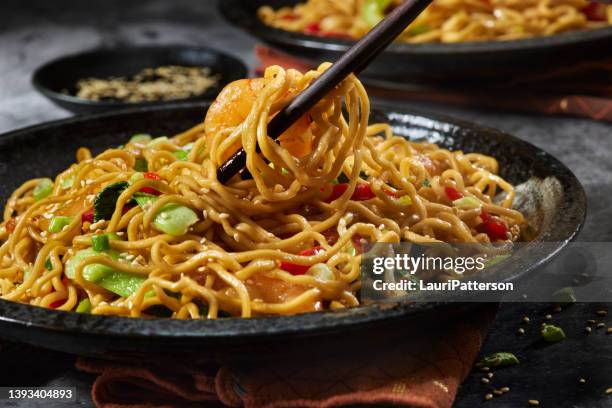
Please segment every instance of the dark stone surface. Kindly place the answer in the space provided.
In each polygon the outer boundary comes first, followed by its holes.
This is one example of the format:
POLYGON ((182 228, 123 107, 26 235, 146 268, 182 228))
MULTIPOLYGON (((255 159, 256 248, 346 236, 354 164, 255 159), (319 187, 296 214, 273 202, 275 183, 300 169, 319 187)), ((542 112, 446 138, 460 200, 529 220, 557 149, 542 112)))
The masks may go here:
MULTIPOLYGON (((136 1, 102 0, 85 1, 78 0, 42 1, 3 0, 0 4, 0 132, 69 115, 34 92, 29 82, 32 71, 43 62, 61 55, 101 45, 169 43, 214 46, 241 58, 253 67, 252 49, 254 42, 245 35, 226 26, 215 11, 211 0, 136 1)), ((545 348, 534 344, 542 317, 549 312, 545 304, 504 304, 501 309, 485 342, 483 353, 506 350, 516 352, 522 362, 520 366, 497 370, 492 384, 512 387, 510 393, 483 403, 483 396, 490 387, 481 385, 479 373, 471 374, 461 388, 456 404, 458 408, 489 407, 524 407, 529 399, 540 399, 542 407, 612 407, 612 396, 604 396, 604 390, 612 385, 612 337, 597 329, 590 336, 584 333, 585 319, 605 320, 612 327, 611 316, 604 319, 595 316, 594 311, 608 305, 576 304, 553 316, 553 321, 563 326, 568 335, 568 340, 545 348), (524 314, 533 318, 525 336, 517 337, 516 331, 524 314), (588 380, 584 386, 577 385, 580 376, 588 380)), ((533 143, 553 154, 575 172, 585 187, 589 201, 589 216, 581 240, 609 241, 612 236, 612 125, 588 120, 488 112, 414 103, 395 103, 434 111, 467 119, 501 129, 533 143)), ((0 349, 0 385, 29 385, 77 386, 78 406, 90 406, 89 391, 91 377, 77 372, 72 367, 74 356, 10 344, 0 349)), ((52 406, 47 402, 38 404, 24 403, 11 405, 21 407, 52 406)))

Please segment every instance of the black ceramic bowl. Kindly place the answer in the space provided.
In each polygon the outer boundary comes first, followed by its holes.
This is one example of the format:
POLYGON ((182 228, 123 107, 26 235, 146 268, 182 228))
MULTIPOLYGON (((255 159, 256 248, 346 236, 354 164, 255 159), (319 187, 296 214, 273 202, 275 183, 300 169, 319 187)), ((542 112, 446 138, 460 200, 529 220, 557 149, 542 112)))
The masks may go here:
MULTIPOLYGON (((169 351, 219 353, 229 350, 235 355, 236 349, 245 348, 252 354, 255 346, 295 342, 307 342, 309 348, 313 348, 315 339, 325 342, 327 351, 335 344, 342 345, 337 336, 350 336, 352 344, 358 338, 384 332, 371 327, 406 328, 414 327, 411 319, 424 319, 431 323, 442 324, 442 317, 463 311, 466 306, 458 304, 424 303, 368 306, 333 312, 310 313, 292 316, 182 321, 163 319, 137 319, 68 313, 0 300, 0 336, 45 347, 77 353, 109 355, 126 351, 169 351), (334 334, 334 342, 328 338, 334 334)), ((420 113, 380 110, 373 113, 370 121, 389 121, 397 134, 417 140, 427 140, 454 149, 483 152, 499 159, 503 177, 513 183, 522 185, 518 201, 530 224, 538 231, 533 243, 545 241, 554 243, 546 246, 526 245, 497 273, 496 280, 513 281, 524 275, 532 273, 564 247, 578 232, 584 220, 586 209, 586 198, 579 181, 561 162, 533 145, 504 133, 465 122, 420 113)), ((124 143, 133 133, 174 134, 202 121, 207 106, 203 104, 169 107, 153 107, 86 117, 78 117, 44 124, 16 131, 0 136, 0 202, 4 203, 11 192, 28 178, 54 175, 73 163, 75 151, 79 146, 87 146, 95 152, 124 143)))
MULTIPOLYGON (((417 44, 395 43, 388 47, 362 74, 365 78, 372 77, 389 81, 398 81, 407 78, 440 81, 449 81, 459 79, 476 79, 480 82, 485 79, 504 79, 556 67, 561 67, 587 59, 612 54, 612 27, 591 30, 574 31, 551 36, 512 41, 493 41, 446 44, 437 43, 417 44)), ((265 25, 257 18, 256 11, 261 5, 269 5, 276 9, 282 6, 293 5, 305 0, 219 0, 218 5, 224 17, 232 24, 248 32, 260 40, 287 53, 319 63, 325 61, 335 61, 353 43, 346 40, 313 36, 276 29, 265 25)))
POLYGON ((93 113, 134 107, 173 104, 189 101, 212 101, 224 86, 231 81, 246 77, 248 69, 242 61, 216 50, 209 48, 174 45, 144 46, 93 50, 63 57, 44 64, 33 73, 32 82, 36 89, 60 107, 75 113, 93 113), (136 74, 146 68, 153 68, 168 65, 176 65, 192 67, 209 67, 212 75, 219 75, 218 83, 199 96, 173 101, 131 103, 111 100, 93 101, 76 97, 76 83, 81 79, 89 77, 104 78, 122 76, 128 77, 136 74))

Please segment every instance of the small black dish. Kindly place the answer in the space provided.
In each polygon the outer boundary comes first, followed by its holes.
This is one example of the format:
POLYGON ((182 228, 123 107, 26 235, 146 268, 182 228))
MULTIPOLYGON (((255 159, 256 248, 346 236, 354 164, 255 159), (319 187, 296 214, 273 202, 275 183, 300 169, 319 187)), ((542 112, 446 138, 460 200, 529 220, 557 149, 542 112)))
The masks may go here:
MULTIPOLYGON (((365 79, 370 78, 383 79, 387 81, 403 82, 407 79, 450 83, 454 80, 476 79, 479 83, 486 81, 507 80, 521 75, 530 74, 557 67, 561 67, 605 55, 611 55, 612 27, 598 29, 574 31, 548 36, 508 41, 485 41, 450 44, 442 43, 426 43, 420 44, 394 43, 375 59, 361 75, 365 79)), ((223 16, 232 24, 242 29, 263 42, 290 54, 317 63, 335 60, 352 45, 353 41, 336 38, 327 38, 296 33, 269 27, 259 20, 257 13, 259 6, 268 5, 275 9, 285 6, 292 6, 306 0, 218 0, 218 6, 223 16)))
POLYGON ((63 57, 44 64, 33 73, 32 82, 35 88, 58 106, 77 114, 103 112, 134 107, 175 104, 190 101, 212 101, 223 87, 230 82, 247 76, 247 68, 244 63, 236 58, 210 48, 172 45, 146 46, 105 49, 97 49, 63 57), (218 83, 199 96, 171 101, 162 101, 135 103, 109 100, 93 101, 75 96, 75 86, 80 79, 91 77, 105 78, 115 76, 132 76, 146 68, 153 68, 168 65, 176 65, 192 67, 209 67, 212 75, 219 75, 218 83))
MULTIPOLYGON (((335 311, 284 316, 206 320, 139 319, 63 312, 8 301, 0 299, 0 337, 67 352, 118 358, 126 352, 164 352, 183 353, 196 352, 203 356, 236 356, 242 353, 256 358, 258 348, 275 350, 276 345, 294 344, 301 350, 330 349, 358 343, 362 339, 403 329, 426 330, 423 321, 440 326, 444 319, 483 305, 439 302, 400 304, 382 304, 335 311)), ((502 176, 514 184, 521 186, 517 202, 538 235, 516 253, 516 262, 508 262, 494 272, 497 281, 510 282, 537 272, 538 268, 554 257, 580 230, 586 214, 586 195, 576 176, 556 158, 529 143, 499 131, 470 123, 434 115, 388 109, 373 110, 370 122, 389 121, 396 134, 415 140, 425 140, 452 149, 481 152, 498 158, 502 176)), ((145 132, 156 135, 178 133, 202 121, 208 105, 203 103, 165 107, 151 107, 84 117, 77 117, 43 124, 0 135, 0 201, 2 207, 12 191, 29 178, 53 176, 74 162, 74 151, 81 146, 86 146, 96 154, 108 147, 124 143, 132 134, 145 132)))

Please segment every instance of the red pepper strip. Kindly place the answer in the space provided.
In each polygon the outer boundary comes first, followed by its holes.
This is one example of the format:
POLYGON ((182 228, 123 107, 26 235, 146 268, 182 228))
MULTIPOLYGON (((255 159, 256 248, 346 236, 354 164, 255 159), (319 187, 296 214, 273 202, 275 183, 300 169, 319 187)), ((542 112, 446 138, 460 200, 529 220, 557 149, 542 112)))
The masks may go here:
POLYGON ((504 240, 508 239, 508 229, 506 225, 502 220, 497 217, 492 217, 487 214, 488 218, 476 227, 476 230, 482 233, 486 233, 489 237, 491 241, 504 240))
POLYGON ((491 216, 490 215, 485 209, 482 209, 481 212, 480 216, 483 222, 485 222, 489 220, 491 216))
MULTIPOLYGON (((332 186, 332 190, 330 195, 327 199, 323 200, 327 203, 329 203, 335 200, 341 196, 348 189, 348 185, 347 183, 344 183, 340 184, 336 184, 332 186)), ((320 191, 324 191, 323 187, 320 191)))
POLYGON ((462 194, 454 188, 446 186, 444 190, 446 195, 450 201, 454 201, 463 197, 463 194, 462 194))
POLYGON ((316 34, 320 32, 321 28, 320 29, 320 25, 318 22, 314 22, 305 27, 304 32, 307 34, 316 34))
POLYGON ((153 172, 145 172, 143 175, 145 179, 157 180, 161 180, 161 178, 157 173, 153 172))
POLYGON ((358 183, 352 196, 351 199, 357 201, 362 201, 371 199, 375 197, 375 195, 371 189, 370 185, 367 183, 358 183))
MULTIPOLYGON (((306 273, 310 267, 310 265, 300 265, 287 262, 282 261, 280 268, 294 275, 302 275, 306 273)), ((300 252, 298 255, 303 256, 311 256, 316 255, 324 251, 324 248, 318 246, 300 252)))
POLYGON ((145 186, 146 187, 142 187, 139 191, 140 192, 152 195, 159 196, 161 193, 157 190, 151 187, 145 186))
POLYGON ((82 216, 82 223, 87 222, 93 223, 94 219, 94 212, 93 208, 91 208, 83 213, 82 216))
POLYGON ((603 3, 591 2, 581 10, 586 16, 588 20, 595 21, 607 21, 606 11, 606 7, 603 3))

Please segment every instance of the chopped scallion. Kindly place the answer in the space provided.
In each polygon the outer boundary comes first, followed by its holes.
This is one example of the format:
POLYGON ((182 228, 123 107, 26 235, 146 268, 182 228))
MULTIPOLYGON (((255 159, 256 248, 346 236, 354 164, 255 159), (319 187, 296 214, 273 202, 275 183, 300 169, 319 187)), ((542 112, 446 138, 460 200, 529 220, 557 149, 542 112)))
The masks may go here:
POLYGON ((57 216, 52 218, 48 227, 48 231, 52 233, 58 233, 62 231, 64 227, 68 225, 72 222, 73 218, 74 217, 64 216, 57 216))
POLYGON ((32 194, 35 200, 38 201, 48 196, 52 193, 53 189, 53 182, 50 178, 45 178, 40 180, 34 189, 33 188, 32 194))

